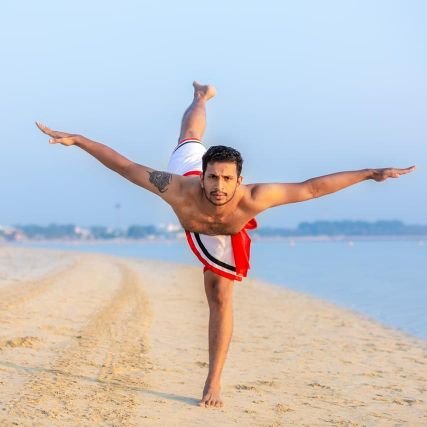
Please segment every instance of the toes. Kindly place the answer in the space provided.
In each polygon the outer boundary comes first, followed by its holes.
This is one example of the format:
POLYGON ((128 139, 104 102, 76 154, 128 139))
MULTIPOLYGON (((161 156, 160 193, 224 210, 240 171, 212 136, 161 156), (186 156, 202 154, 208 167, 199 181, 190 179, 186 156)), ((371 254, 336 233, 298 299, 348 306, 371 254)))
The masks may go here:
POLYGON ((199 406, 206 407, 210 406, 210 396, 204 396, 200 402, 199 401, 199 406))
POLYGON ((223 402, 220 400, 218 400, 209 395, 203 397, 199 404, 200 407, 213 408, 222 408, 223 406, 223 402))
POLYGON ((207 408, 213 407, 213 403, 215 403, 209 398, 207 398, 204 402, 204 406, 207 408))

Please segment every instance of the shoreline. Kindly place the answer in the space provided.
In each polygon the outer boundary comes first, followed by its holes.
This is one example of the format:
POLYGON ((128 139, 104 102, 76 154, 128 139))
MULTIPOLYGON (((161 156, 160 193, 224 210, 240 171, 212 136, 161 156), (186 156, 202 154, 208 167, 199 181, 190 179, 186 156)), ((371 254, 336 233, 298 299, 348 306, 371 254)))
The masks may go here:
MULTIPOLYGON (((372 242, 379 241, 412 241, 421 242, 421 244, 427 244, 427 235, 346 235, 328 236, 330 235, 308 236, 260 236, 253 232, 250 237, 254 241, 296 241, 319 242, 339 242, 362 241, 372 242)), ((173 238, 153 237, 155 238, 122 238, 100 239, 28 239, 10 240, 0 239, 0 245, 41 244, 72 244, 93 245, 107 243, 121 244, 136 243, 153 243, 186 242, 185 237, 173 238)))

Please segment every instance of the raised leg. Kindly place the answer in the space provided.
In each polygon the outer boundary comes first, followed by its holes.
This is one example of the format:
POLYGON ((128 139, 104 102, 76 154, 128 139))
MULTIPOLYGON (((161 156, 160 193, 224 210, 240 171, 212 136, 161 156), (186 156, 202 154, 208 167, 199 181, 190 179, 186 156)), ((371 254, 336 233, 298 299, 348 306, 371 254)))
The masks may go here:
POLYGON ((193 82, 194 92, 194 97, 191 104, 184 113, 181 125, 181 129, 178 143, 183 140, 193 138, 200 140, 202 139, 206 126, 206 111, 205 106, 207 101, 216 95, 216 91, 214 87, 209 85, 202 85, 196 81, 193 82))
POLYGON ((233 331, 233 299, 234 281, 220 276, 208 270, 204 274, 205 289, 209 306, 210 313, 209 320, 209 370, 200 404, 201 406, 210 407, 223 407, 223 402, 220 395, 221 381, 221 377, 233 331))

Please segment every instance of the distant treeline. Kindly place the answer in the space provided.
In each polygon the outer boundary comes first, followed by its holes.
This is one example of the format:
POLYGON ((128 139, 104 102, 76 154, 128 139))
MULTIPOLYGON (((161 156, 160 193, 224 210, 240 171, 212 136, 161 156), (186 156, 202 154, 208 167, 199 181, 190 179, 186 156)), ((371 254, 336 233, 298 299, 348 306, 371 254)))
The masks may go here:
MULTIPOLYGON (((178 233, 173 231, 151 225, 144 226, 140 225, 133 225, 125 229, 118 229, 102 226, 81 227, 71 224, 52 224, 45 226, 31 224, 29 225, 16 225, 12 227, 8 233, 3 230, 3 235, 11 234, 16 240, 20 238, 39 239, 99 239, 128 238, 136 238, 159 237, 163 236, 171 238, 178 233)), ((2 235, 2 231, 0 228, 0 236, 2 235)))
MULTIPOLYGON (((51 224, 47 226, 41 226, 40 225, 16 225, 12 227, 0 227, 0 238, 8 240, 19 240, 30 239, 34 240, 49 239, 61 239, 80 240, 126 238, 132 239, 149 238, 180 238, 184 237, 182 228, 175 226, 133 225, 125 229, 118 229, 102 226, 81 227, 71 224, 51 224)), ((427 236, 427 225, 407 225, 399 220, 370 222, 346 220, 342 221, 327 221, 301 222, 296 229, 264 227, 255 230, 250 234, 262 237, 336 236, 427 236)))
POLYGON ((342 235, 349 236, 375 236, 398 235, 427 235, 427 225, 407 225, 400 221, 396 220, 383 220, 374 222, 356 221, 344 220, 342 221, 326 221, 304 222, 300 223, 296 229, 292 229, 265 227, 259 230, 259 233, 264 236, 338 236, 342 235))

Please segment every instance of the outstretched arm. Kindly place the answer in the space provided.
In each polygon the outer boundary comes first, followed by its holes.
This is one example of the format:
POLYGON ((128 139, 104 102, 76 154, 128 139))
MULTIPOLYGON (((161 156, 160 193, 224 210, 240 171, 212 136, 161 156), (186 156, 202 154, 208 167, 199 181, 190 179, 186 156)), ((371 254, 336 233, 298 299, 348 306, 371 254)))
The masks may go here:
POLYGON ((355 171, 350 171, 340 172, 310 179, 301 183, 257 184, 250 186, 252 198, 255 203, 257 209, 264 210, 268 208, 285 204, 299 202, 321 197, 328 194, 333 193, 365 180, 372 179, 376 181, 383 181, 389 178, 397 178, 401 175, 414 171, 416 166, 412 166, 404 169, 393 168, 371 169, 367 169, 355 171))
POLYGON ((162 197, 166 201, 170 203, 173 199, 181 191, 182 178, 181 176, 155 170, 146 166, 133 162, 114 150, 104 144, 93 141, 81 135, 74 134, 56 131, 50 129, 44 125, 36 122, 37 127, 44 133, 52 138, 48 141, 52 144, 59 143, 68 146, 75 145, 84 150, 90 154, 110 169, 116 172, 132 182, 162 197))

